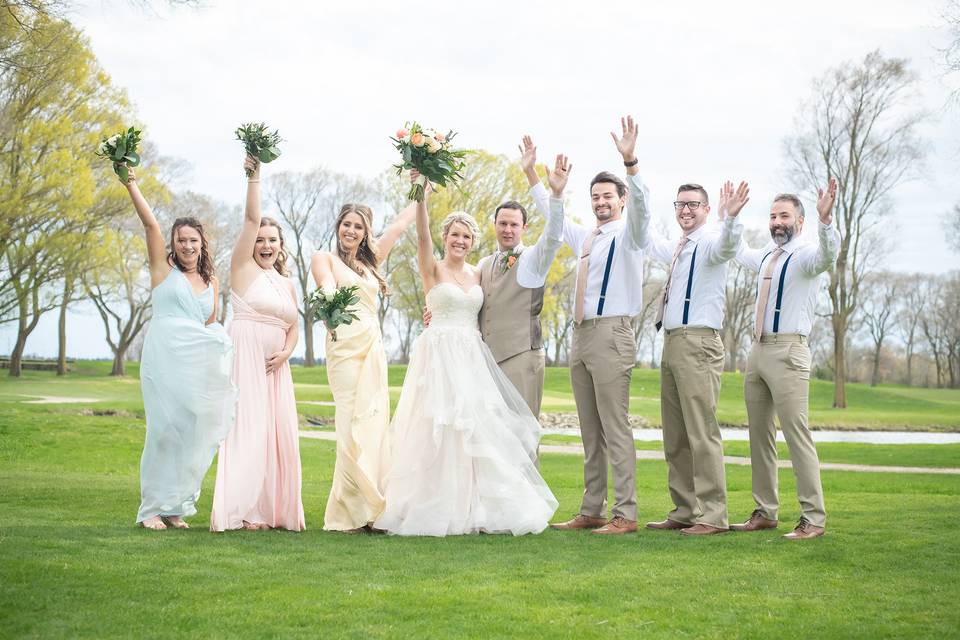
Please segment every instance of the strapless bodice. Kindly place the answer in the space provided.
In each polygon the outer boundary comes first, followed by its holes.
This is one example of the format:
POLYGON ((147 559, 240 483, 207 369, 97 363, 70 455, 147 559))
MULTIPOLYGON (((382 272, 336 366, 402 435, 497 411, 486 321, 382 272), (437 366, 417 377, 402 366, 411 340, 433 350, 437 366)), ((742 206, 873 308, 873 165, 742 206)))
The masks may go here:
POLYGON ((459 327, 473 329, 477 329, 478 314, 483 302, 483 291, 479 285, 474 285, 469 289, 465 291, 455 284, 451 283, 437 283, 426 296, 426 303, 432 314, 430 327, 459 327))

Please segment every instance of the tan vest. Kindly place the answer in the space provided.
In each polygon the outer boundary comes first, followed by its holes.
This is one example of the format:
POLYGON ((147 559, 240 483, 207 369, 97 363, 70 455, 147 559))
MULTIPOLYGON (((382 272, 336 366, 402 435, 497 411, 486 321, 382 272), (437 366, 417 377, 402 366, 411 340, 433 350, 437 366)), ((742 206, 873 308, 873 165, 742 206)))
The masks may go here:
POLYGON ((539 316, 543 306, 544 287, 533 289, 522 287, 517 282, 516 267, 502 271, 501 265, 494 262, 494 254, 481 260, 481 285, 484 295, 484 302, 479 314, 479 323, 482 336, 498 363, 523 352, 542 348, 542 334, 539 316))

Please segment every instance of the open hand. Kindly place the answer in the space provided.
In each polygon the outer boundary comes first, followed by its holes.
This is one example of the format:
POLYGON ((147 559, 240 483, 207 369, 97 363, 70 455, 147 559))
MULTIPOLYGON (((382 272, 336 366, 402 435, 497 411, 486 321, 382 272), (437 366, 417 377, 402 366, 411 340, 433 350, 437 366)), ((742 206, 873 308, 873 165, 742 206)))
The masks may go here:
POLYGON ((432 313, 428 307, 424 307, 423 316, 423 323, 425 327, 429 327, 429 325, 432 319, 432 313))
POLYGON ((562 195, 568 181, 569 173, 572 169, 572 165, 564 154, 557 154, 554 168, 548 174, 548 182, 551 188, 553 197, 560 198, 562 195))
POLYGON ((830 178, 825 192, 822 188, 818 190, 818 197, 816 206, 819 216, 821 222, 826 225, 831 224, 833 216, 832 210, 836 199, 838 184, 836 178, 830 178))
POLYGON ((728 217, 735 218, 749 200, 749 188, 748 183, 742 181, 734 192, 732 181, 726 181, 721 191, 718 216, 721 221, 728 217))
POLYGON ((519 147, 521 154, 521 167, 525 173, 535 169, 536 157, 536 149, 537 149, 529 135, 524 135, 522 141, 522 146, 519 147))
POLYGON ((621 119, 622 131, 622 135, 619 139, 614 132, 611 132, 611 136, 618 150, 622 155, 624 162, 632 162, 635 158, 635 150, 638 134, 638 126, 634 121, 631 115, 621 119))

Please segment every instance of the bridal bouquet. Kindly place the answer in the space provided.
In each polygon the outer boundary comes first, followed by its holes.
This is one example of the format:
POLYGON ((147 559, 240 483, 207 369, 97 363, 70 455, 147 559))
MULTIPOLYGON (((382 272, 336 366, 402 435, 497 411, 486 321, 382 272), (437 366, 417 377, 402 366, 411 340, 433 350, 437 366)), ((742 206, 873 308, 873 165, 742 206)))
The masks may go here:
POLYGON ((113 164, 113 170, 124 184, 128 183, 129 175, 128 167, 139 166, 140 158, 136 150, 141 138, 141 131, 131 127, 125 131, 103 139, 96 149, 96 155, 111 160, 113 164))
POLYGON ((397 131, 396 136, 391 138, 396 148, 402 155, 402 162, 394 166, 399 176, 404 170, 417 169, 421 174, 413 184, 408 195, 409 199, 422 203, 426 181, 445 186, 463 179, 464 158, 467 152, 463 150, 452 150, 450 143, 456 134, 452 131, 444 134, 412 122, 397 131))
POLYGON ((330 331, 333 341, 337 341, 336 328, 341 325, 348 325, 359 318, 351 308, 360 300, 356 294, 359 289, 356 285, 337 288, 335 292, 329 292, 319 288, 307 297, 306 302, 313 314, 314 320, 322 321, 330 331))
MULTIPOLYGON (((283 140, 277 130, 269 132, 266 123, 246 123, 237 128, 235 132, 237 139, 243 142, 246 152, 263 163, 268 163, 278 158, 282 153, 277 145, 283 140)), ((252 173, 247 169, 247 177, 252 177, 252 173)))

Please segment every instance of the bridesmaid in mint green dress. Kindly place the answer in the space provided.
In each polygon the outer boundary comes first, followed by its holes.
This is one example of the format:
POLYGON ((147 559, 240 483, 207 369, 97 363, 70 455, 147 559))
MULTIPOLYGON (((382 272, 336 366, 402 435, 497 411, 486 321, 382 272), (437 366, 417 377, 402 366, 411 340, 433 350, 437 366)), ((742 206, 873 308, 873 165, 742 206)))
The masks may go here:
POLYGON ((218 288, 208 244, 200 223, 195 218, 179 218, 173 224, 169 254, 157 221, 137 185, 132 169, 126 186, 145 231, 153 293, 152 316, 143 347, 140 375, 147 424, 145 444, 141 460, 141 503, 136 522, 148 529, 188 528, 183 518, 194 514, 203 479, 219 446, 232 425, 235 414, 236 391, 231 381, 233 365, 233 345, 222 326, 215 322, 218 288))

